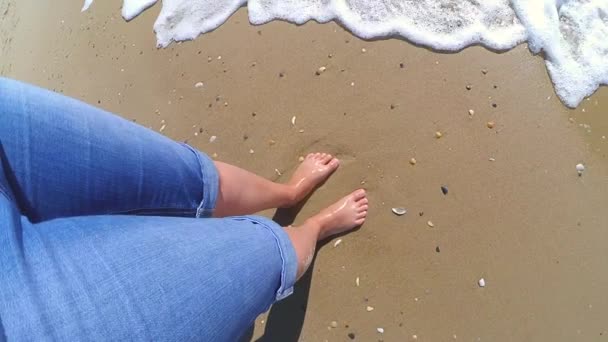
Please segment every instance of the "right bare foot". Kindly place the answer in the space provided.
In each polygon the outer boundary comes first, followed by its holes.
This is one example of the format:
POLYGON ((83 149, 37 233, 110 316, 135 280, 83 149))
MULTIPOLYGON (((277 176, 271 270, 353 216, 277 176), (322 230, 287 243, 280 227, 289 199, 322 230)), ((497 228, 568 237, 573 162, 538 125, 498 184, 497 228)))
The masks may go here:
POLYGON ((290 205, 295 205, 303 199, 317 186, 328 178, 339 166, 339 160, 331 155, 324 153, 310 153, 306 157, 298 167, 287 185, 291 187, 293 193, 290 205))
POLYGON ((363 224, 367 215, 368 205, 368 201, 365 190, 359 189, 341 199, 309 219, 320 227, 319 241, 330 236, 350 230, 363 224))

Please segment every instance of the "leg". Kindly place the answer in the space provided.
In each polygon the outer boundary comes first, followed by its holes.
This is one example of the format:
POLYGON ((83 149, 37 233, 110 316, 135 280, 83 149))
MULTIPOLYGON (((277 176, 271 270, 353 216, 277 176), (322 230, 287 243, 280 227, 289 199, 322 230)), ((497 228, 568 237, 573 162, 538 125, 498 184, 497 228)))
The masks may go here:
POLYGON ((250 214, 263 210, 273 208, 290 207, 300 201, 306 196, 319 184, 326 180, 329 175, 335 171, 339 165, 339 161, 328 154, 322 153, 316 153, 308 155, 295 172, 288 184, 280 184, 272 182, 235 166, 219 162, 215 163, 218 171, 220 184, 215 213, 215 217, 250 214))
POLYGON ((217 191, 217 172, 211 160, 203 154, 143 127, 91 106, 49 91, 0 77, 0 158, 5 165, 5 172, 21 212, 33 221, 37 222, 59 217, 116 213, 141 213, 183 216, 208 215, 213 208, 217 191))
MULTIPOLYGON (((236 341, 259 314, 265 311, 278 299, 290 294, 296 279, 297 259, 289 238, 283 228, 264 218, 246 217, 214 219, 110 215, 64 218, 33 224, 23 220, 0 232, 0 315, 6 339, 10 341, 35 340, 79 341, 84 340, 191 341, 236 341)), ((6 218, 0 217, 0 228, 6 218)))

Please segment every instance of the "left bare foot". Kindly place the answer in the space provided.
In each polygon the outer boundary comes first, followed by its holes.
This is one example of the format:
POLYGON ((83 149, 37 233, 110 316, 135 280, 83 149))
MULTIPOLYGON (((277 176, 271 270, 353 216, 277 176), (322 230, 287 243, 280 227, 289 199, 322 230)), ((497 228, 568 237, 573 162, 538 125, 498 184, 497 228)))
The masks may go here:
POLYGON ((292 206, 304 199, 316 186, 317 186, 328 178, 338 167, 340 163, 338 159, 329 154, 323 153, 312 153, 307 155, 305 159, 296 170, 287 185, 292 187, 294 193, 292 206))

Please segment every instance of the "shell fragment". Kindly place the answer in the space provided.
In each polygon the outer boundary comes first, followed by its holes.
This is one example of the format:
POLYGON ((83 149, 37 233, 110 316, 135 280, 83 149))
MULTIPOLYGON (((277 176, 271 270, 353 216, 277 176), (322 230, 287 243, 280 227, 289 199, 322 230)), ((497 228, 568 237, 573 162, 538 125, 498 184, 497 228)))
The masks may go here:
POLYGON ((392 212, 396 215, 398 216, 402 216, 402 215, 406 214, 407 210, 405 208, 399 207, 394 207, 396 208, 392 208, 392 212))

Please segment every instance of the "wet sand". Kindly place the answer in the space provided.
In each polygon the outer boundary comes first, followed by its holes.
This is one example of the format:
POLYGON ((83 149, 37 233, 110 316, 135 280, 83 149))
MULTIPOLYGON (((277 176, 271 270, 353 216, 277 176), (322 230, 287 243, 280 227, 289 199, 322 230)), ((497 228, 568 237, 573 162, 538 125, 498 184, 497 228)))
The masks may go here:
POLYGON ((0 0, 0 13, 6 13, 0 23, 0 74, 51 88, 137 121, 170 137, 191 144, 213 156, 283 182, 298 163, 298 157, 313 151, 329 151, 343 160, 340 170, 310 198, 295 219, 296 223, 360 185, 369 190, 370 217, 359 231, 341 237, 342 243, 334 249, 332 241, 319 250, 312 272, 296 287, 296 294, 259 317, 248 339, 275 341, 402 341, 413 340, 518 341, 600 341, 608 338, 608 276, 604 262, 608 259, 608 139, 608 89, 604 87, 575 110, 566 109, 555 96, 541 57, 532 56, 524 45, 500 55, 475 46, 456 54, 438 54, 400 40, 361 41, 334 23, 295 25, 277 21, 258 27, 249 25, 245 8, 240 10, 221 28, 194 41, 156 50, 152 25, 161 7, 157 5, 128 24, 121 19, 119 3, 96 2, 87 13, 80 14, 80 3, 0 0), (409 212, 400 218, 391 212, 391 207, 405 207, 409 212), (578 178, 574 165, 583 162, 588 169, 578 178), (321 65, 328 69, 320 75, 314 73, 321 65), (483 289, 477 285, 481 277, 487 282, 483 289), (448 195, 442 194, 440 186, 448 187, 448 195))

